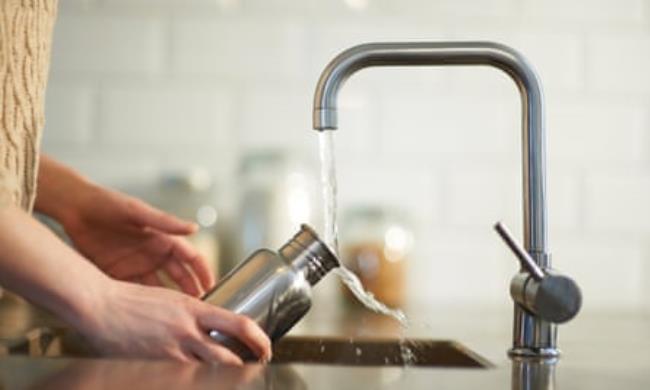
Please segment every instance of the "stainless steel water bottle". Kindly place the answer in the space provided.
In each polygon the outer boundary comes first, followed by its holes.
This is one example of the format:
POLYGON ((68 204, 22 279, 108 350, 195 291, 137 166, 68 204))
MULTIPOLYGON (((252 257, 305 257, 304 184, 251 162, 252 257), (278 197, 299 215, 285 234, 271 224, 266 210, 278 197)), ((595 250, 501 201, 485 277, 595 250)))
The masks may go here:
MULTIPOLYGON (((209 303, 249 317, 258 323, 273 342, 288 332, 307 312, 311 306, 311 288, 332 269, 340 265, 338 259, 318 237, 312 228, 303 224, 299 232, 275 253, 267 249, 258 250, 238 265, 219 282, 203 299, 209 303)), ((245 360, 254 358, 252 352, 242 343, 235 338, 212 329, 209 334, 213 339, 232 350, 245 360)))

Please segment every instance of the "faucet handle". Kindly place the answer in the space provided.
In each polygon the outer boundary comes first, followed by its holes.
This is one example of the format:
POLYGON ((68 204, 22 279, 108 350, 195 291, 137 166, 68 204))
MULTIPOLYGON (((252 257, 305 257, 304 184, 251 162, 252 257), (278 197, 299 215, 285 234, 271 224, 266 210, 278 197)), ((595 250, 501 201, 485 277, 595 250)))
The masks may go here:
POLYGON ((581 291, 574 280, 549 269, 543 270, 514 238, 506 227, 501 222, 497 222, 494 227, 497 232, 518 258, 524 271, 515 275, 511 282, 510 291, 513 300, 525 309, 542 319, 556 323, 566 322, 573 318, 581 308, 582 300, 581 291))
POLYGON ((503 223, 499 221, 493 227, 519 260, 523 268, 531 274, 535 280, 540 281, 544 278, 545 275, 543 270, 535 262, 529 254, 513 237, 509 230, 503 223))

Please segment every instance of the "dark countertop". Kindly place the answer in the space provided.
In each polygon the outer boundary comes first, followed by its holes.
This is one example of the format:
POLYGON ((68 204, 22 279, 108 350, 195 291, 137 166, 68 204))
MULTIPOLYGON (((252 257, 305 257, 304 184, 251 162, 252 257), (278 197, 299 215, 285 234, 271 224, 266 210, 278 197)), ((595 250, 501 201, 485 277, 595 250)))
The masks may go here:
MULTIPOLYGON (((452 309, 444 311, 444 316, 412 317, 416 324, 406 332, 407 336, 458 340, 494 363, 496 367, 487 369, 388 367, 353 367, 303 364, 263 366, 251 363, 241 368, 202 364, 179 364, 167 361, 85 358, 52 358, 9 355, 0 358, 0 388, 54 388, 77 389, 110 388, 152 388, 323 389, 351 389, 368 388, 397 389, 476 389, 535 389, 649 389, 650 383, 650 317, 646 315, 616 313, 582 313, 576 320, 560 329, 560 344, 564 355, 556 363, 510 361, 506 355, 511 329, 511 310, 464 310, 452 309)), ((344 335, 348 337, 362 335, 397 336, 400 330, 393 322, 364 312, 351 313, 331 308, 315 308, 292 334, 344 335)), ((30 328, 62 326, 57 320, 20 302, 4 298, 0 302, 0 342, 5 351, 17 348, 16 340, 23 338, 30 328)))
POLYGON ((560 363, 548 377, 536 379, 539 385, 512 385, 512 369, 508 367, 484 370, 480 369, 351 368, 334 366, 308 365, 247 365, 242 368, 208 365, 179 364, 163 361, 68 359, 42 359, 11 357, 0 360, 0 374, 4 388, 73 389, 101 389, 124 388, 153 389, 160 388, 171 389, 208 388, 231 389, 339 389, 443 389, 560 389, 649 389, 648 371, 636 369, 609 371, 563 367, 560 363))

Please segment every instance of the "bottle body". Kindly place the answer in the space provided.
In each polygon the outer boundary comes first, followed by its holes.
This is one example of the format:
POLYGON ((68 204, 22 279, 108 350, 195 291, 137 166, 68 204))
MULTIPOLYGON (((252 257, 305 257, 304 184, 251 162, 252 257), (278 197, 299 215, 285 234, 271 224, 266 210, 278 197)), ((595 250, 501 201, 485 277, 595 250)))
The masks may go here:
MULTIPOLYGON (((249 317, 255 321, 262 328, 273 342, 282 336, 299 320, 306 314, 311 306, 311 287, 301 272, 296 271, 279 256, 267 249, 257 251, 234 269, 224 279, 215 289, 204 298, 206 302, 249 317)), ((216 331, 210 331, 210 336, 218 342, 226 346, 242 357, 252 357, 246 347, 234 338, 216 331)))
MULTIPOLYGON (((338 266, 338 260, 318 238, 311 229, 304 224, 300 232, 276 253, 266 249, 258 250, 241 263, 220 281, 218 285, 203 298, 206 302, 252 318, 262 328, 272 341, 276 341, 290 330, 308 311, 311 306, 311 288, 332 268, 338 266)), ((234 337, 213 330, 208 333, 214 340, 226 346, 244 359, 253 358, 253 354, 240 342, 234 337)))

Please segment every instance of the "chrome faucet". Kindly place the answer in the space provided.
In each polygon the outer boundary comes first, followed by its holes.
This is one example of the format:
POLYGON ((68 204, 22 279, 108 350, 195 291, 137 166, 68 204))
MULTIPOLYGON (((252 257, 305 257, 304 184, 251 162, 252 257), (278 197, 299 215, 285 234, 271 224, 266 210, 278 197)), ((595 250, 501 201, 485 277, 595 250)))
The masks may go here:
POLYGON ((514 317, 513 345, 509 352, 510 356, 558 357, 556 323, 567 321, 577 313, 581 304, 580 290, 571 279, 560 276, 550 269, 551 261, 548 249, 546 173, 544 106, 541 84, 534 70, 525 58, 512 48, 501 44, 489 42, 419 42, 415 43, 373 43, 358 45, 346 50, 333 59, 322 72, 315 92, 313 112, 313 129, 320 131, 337 129, 337 110, 336 103, 339 90, 349 76, 364 68, 378 66, 431 66, 484 65, 496 67, 506 73, 515 81, 520 93, 522 105, 523 183, 523 224, 525 252, 516 252, 517 244, 502 226, 498 230, 518 256, 522 264, 521 272, 512 279, 511 294, 515 302, 514 317))

